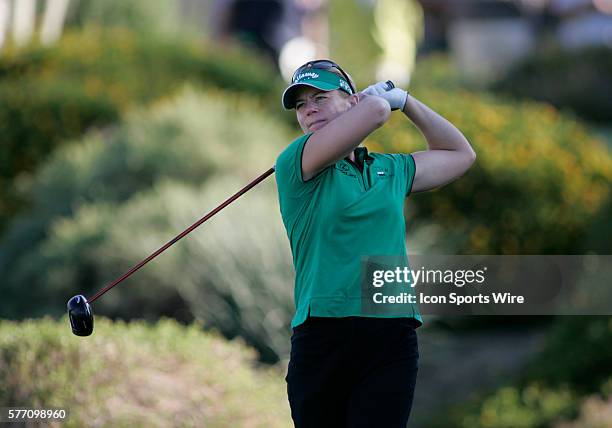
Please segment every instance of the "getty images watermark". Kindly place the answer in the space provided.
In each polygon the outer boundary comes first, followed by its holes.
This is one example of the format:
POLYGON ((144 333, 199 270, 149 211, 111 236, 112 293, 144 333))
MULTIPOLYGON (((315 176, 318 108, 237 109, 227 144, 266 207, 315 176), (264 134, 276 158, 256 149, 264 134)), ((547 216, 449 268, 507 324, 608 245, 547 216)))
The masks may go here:
POLYGON ((362 262, 362 308, 365 314, 397 316, 409 316, 419 313, 427 315, 612 315, 612 291, 606 286, 612 273, 612 256, 413 256, 408 259, 384 256, 364 258, 362 262))
MULTIPOLYGON (((453 270, 449 269, 426 269, 422 266, 418 271, 405 266, 396 268, 392 270, 374 270, 372 274, 372 285, 376 288, 380 288, 388 284, 399 284, 414 288, 419 285, 434 284, 450 285, 461 288, 467 285, 485 283, 485 274, 488 268, 485 266, 481 269, 476 270, 470 269, 453 270)), ((469 303, 525 303, 525 298, 521 295, 514 295, 509 292, 493 292, 489 294, 465 295, 455 292, 450 292, 446 295, 442 294, 432 295, 421 291, 417 294, 406 292, 388 295, 381 291, 377 291, 372 296, 373 302, 377 304, 390 304, 401 303, 444 304, 448 303, 458 305, 469 303)))

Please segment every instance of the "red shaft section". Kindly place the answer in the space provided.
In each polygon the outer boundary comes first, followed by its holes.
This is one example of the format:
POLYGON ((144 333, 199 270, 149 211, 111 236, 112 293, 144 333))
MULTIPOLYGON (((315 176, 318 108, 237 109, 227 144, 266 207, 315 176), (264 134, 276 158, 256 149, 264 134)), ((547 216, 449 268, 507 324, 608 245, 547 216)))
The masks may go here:
POLYGON ((116 285, 123 281, 146 264, 189 233, 248 191, 269 176, 274 173, 274 167, 272 167, 236 193, 220 205, 207 214, 187 229, 142 261, 133 267, 123 275, 99 291, 88 301, 90 304, 116 285))

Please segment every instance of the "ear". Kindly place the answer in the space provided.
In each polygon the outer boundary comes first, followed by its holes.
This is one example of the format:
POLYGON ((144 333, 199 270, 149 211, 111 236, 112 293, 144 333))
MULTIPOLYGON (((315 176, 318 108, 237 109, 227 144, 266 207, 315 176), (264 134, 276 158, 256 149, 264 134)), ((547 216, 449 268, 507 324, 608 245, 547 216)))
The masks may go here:
POLYGON ((358 94, 353 94, 348 97, 349 104, 350 102, 351 107, 355 106, 359 101, 359 99, 358 94))

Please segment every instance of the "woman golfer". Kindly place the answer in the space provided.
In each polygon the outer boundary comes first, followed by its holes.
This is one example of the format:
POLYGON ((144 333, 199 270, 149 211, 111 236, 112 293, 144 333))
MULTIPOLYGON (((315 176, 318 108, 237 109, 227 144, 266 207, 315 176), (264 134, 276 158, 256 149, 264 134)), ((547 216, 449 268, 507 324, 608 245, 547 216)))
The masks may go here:
POLYGON ((462 175, 474 162, 475 154, 469 143, 456 127, 403 90, 384 82, 377 83, 358 94, 349 75, 328 59, 310 62, 297 69, 282 97, 283 107, 296 110, 297 119, 304 134, 292 142, 279 156, 276 163, 276 176, 281 214, 289 238, 295 271, 295 315, 292 321, 291 354, 286 378, 292 418, 296 427, 351 427, 405 428, 409 417, 417 374, 418 350, 415 329, 423 323, 415 305, 403 305, 400 311, 370 310, 367 282, 364 288, 363 260, 378 255, 406 257, 405 237, 404 200, 410 193, 432 189, 448 183, 462 175), (370 153, 361 144, 372 132, 386 123, 392 110, 399 110, 419 128, 427 142, 428 150, 413 153, 391 154, 370 153))

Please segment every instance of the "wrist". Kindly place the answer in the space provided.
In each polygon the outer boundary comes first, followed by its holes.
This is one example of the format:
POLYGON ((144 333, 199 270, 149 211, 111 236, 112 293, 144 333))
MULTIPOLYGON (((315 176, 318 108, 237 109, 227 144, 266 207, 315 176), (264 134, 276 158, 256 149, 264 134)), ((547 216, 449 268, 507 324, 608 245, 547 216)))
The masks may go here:
POLYGON ((407 91, 399 88, 395 88, 388 92, 386 97, 390 104, 393 111, 399 110, 403 110, 403 108, 406 102, 407 96, 407 91))
POLYGON ((406 96, 403 107, 401 109, 402 112, 406 114, 408 114, 408 112, 410 101, 411 95, 409 91, 406 91, 406 96))

